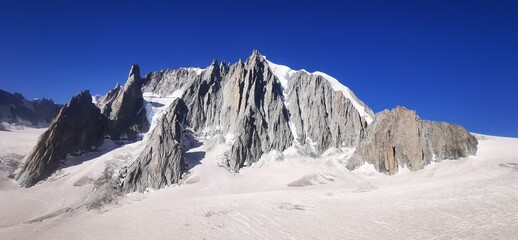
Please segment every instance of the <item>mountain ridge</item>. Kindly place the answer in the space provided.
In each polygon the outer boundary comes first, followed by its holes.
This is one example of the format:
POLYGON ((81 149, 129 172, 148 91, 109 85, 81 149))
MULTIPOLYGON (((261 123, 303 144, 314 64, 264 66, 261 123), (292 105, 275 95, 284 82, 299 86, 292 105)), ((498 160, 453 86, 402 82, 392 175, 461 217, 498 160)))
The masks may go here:
POLYGON ((19 93, 10 93, 0 89, 0 122, 7 122, 5 123, 24 126, 39 127, 45 127, 50 124, 62 106, 56 103, 51 99, 45 99, 47 98, 39 99, 29 100, 19 93))
MULTIPOLYGON (((282 152, 290 147, 300 154, 318 157, 329 148, 355 148, 359 146, 377 130, 370 126, 377 126, 376 122, 384 120, 379 115, 375 115, 351 90, 329 75, 319 72, 310 73, 304 70, 293 70, 285 66, 274 64, 254 49, 251 56, 244 61, 239 61, 231 65, 213 60, 207 68, 182 68, 149 73, 141 78, 138 65, 133 65, 124 88, 118 86, 96 102, 97 106, 109 121, 108 131, 105 136, 112 139, 119 139, 122 135, 133 141, 141 139, 138 135, 146 135, 142 144, 150 144, 150 148, 138 158, 129 159, 129 165, 139 173, 148 172, 146 179, 165 179, 160 181, 152 180, 135 181, 126 179, 127 175, 122 174, 116 181, 124 182, 124 191, 142 191, 148 187, 158 188, 178 182, 183 172, 183 154, 187 149, 171 152, 166 149, 177 146, 187 146, 182 137, 171 138, 170 132, 183 132, 188 131, 198 138, 209 138, 219 135, 223 137, 229 148, 225 155, 224 163, 231 171, 235 172, 258 161, 262 155, 272 151, 282 152), (172 167, 170 171, 151 171, 145 169, 151 161, 156 162, 162 168, 167 165, 172 167), (169 107, 176 99, 181 99, 186 108, 169 107), (164 128, 162 121, 168 121, 179 125, 172 128, 164 128), (165 139, 175 146, 164 145, 162 140, 158 141, 152 139, 165 139), (162 126, 160 131, 152 131, 158 126, 162 126), (175 119, 183 119, 177 123, 175 119), (162 176, 166 172, 168 177, 162 176)), ((439 161, 445 159, 456 159, 476 152, 476 140, 455 137, 445 145, 452 150, 432 161, 439 161), (458 149, 466 144, 470 150, 458 149)), ((440 142, 445 141, 443 134, 444 130, 432 124, 429 131, 434 133, 431 137, 440 142)), ((418 170, 430 162, 428 157, 412 161, 420 162, 414 170, 418 170)), ((368 151, 358 151, 354 159, 369 158, 368 151)), ((470 136, 468 132, 461 127, 452 136, 461 135, 470 136)), ((390 162, 403 166, 408 163, 404 159, 390 162)), ((397 121, 386 124, 391 128, 399 126, 397 121)), ((406 159, 408 154, 404 151, 396 157, 406 159)), ((397 138, 387 138, 387 145, 397 144, 389 141, 397 138)), ((393 174, 398 169, 391 166, 389 174, 393 174)), ((26 159, 26 164, 38 159, 26 159)), ((141 179, 133 174, 131 179, 141 179)), ((430 147, 439 147, 444 145, 434 145, 430 147)))

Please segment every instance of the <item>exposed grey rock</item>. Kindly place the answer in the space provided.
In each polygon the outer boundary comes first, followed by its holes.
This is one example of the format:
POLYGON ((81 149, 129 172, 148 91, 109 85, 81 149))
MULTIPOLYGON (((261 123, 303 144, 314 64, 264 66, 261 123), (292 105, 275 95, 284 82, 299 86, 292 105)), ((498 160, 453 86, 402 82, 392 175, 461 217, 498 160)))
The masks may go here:
POLYGON ((48 99, 43 98, 42 100, 34 100, 30 101, 24 98, 21 94, 17 93, 12 94, 6 91, 0 90, 0 121, 18 125, 35 126, 48 126, 56 116, 61 106, 48 99))
POLYGON ((147 131, 149 126, 146 116, 146 112, 144 108, 144 101, 141 88, 144 82, 140 75, 140 70, 138 65, 132 65, 127 81, 122 88, 118 85, 105 96, 97 103, 103 114, 111 120, 108 133, 111 138, 116 140, 121 138, 136 139, 138 133, 142 133, 147 131))
POLYGON ((144 139, 146 145, 144 149, 133 163, 127 168, 126 172, 122 176, 122 184, 121 188, 123 192, 143 191, 147 188, 160 188, 179 182, 185 162, 181 145, 182 132, 182 128, 187 112, 187 108, 182 99, 176 99, 168 108, 157 125, 153 128, 149 134, 148 139, 144 139))
POLYGON ((186 104, 189 108, 188 116, 187 119, 190 119, 189 123, 190 127, 199 131, 201 130, 208 129, 212 126, 216 126, 219 125, 219 116, 223 102, 222 103, 223 98, 221 89, 222 85, 222 73, 219 66, 217 64, 214 60, 211 65, 207 68, 201 76, 187 86, 182 98, 185 100, 186 104))
POLYGON ((59 167, 59 162, 69 154, 81 154, 101 145, 106 136, 116 140, 122 138, 136 139, 137 133, 147 132, 148 126, 141 88, 143 83, 138 66, 133 64, 126 84, 122 88, 118 85, 100 100, 97 106, 92 103, 92 97, 87 90, 82 92, 73 98, 60 112, 58 116, 45 133, 40 136, 37 145, 27 157, 17 177, 21 185, 28 187, 55 171, 59 167))
POLYGON ((184 90, 196 80, 201 78, 202 71, 192 68, 182 68, 175 70, 166 70, 158 72, 152 72, 147 74, 144 78, 145 85, 141 88, 143 92, 150 92, 164 97, 172 94, 178 90, 184 90))
POLYGON ((18 167, 23 157, 22 155, 12 154, 8 154, 0 156, 0 172, 3 171, 7 172, 8 176, 8 177, 13 178, 13 174, 14 172, 18 167))
POLYGON ((43 135, 19 176, 22 185, 29 186, 57 168, 57 160, 64 158, 63 153, 82 152, 99 145, 106 134, 113 139, 126 138, 135 139, 138 133, 148 132, 143 142, 144 149, 121 173, 117 182, 124 192, 143 191, 147 188, 161 188, 179 181, 185 166, 182 146, 189 146, 182 143, 183 126, 200 138, 217 136, 230 145, 230 150, 225 154, 227 166, 234 172, 255 162, 264 154, 272 150, 282 151, 291 146, 306 154, 317 156, 331 147, 358 147, 347 167, 353 169, 366 162, 372 163, 380 171, 391 174, 396 172, 399 166, 406 166, 413 170, 420 169, 429 162, 463 157, 476 152, 476 140, 461 127, 452 124, 421 121, 414 112, 401 108, 378 114, 373 122, 374 113, 347 88, 339 84, 337 80, 323 73, 310 73, 304 70, 295 71, 270 62, 256 50, 245 62, 240 61, 230 66, 223 62, 219 64, 214 60, 206 69, 192 68, 183 68, 150 73, 141 79, 138 65, 133 65, 126 83, 123 87, 118 85, 96 103, 101 110, 91 110, 92 104, 67 105, 68 111, 79 111, 71 117, 59 117, 65 119, 89 119, 101 129, 80 121, 81 128, 65 120, 56 120, 53 128, 43 135), (145 107, 162 106, 160 102, 145 102, 143 95, 156 97, 180 97, 165 109, 164 115, 156 118, 156 126, 150 130, 145 107), (71 136, 80 136, 81 142, 75 141, 71 136), (85 128, 92 133, 84 135, 85 128))
POLYGON ((415 112, 402 107, 398 107, 390 111, 386 110, 376 115, 375 120, 368 128, 368 136, 357 148, 355 152, 348 162, 347 167, 352 170, 366 163, 373 164, 378 171, 390 174, 396 173, 400 167, 405 166, 411 170, 419 170, 431 162, 436 162, 447 159, 456 159, 475 154, 477 150, 477 141, 475 137, 458 125, 441 122, 424 121, 419 119, 415 112))
MULTIPOLYGON (((331 147, 356 146, 363 136, 367 125, 366 119, 360 115, 349 99, 342 92, 334 90, 328 80, 318 74, 311 74, 303 70, 297 71, 288 78, 286 89, 282 86, 280 76, 276 76, 270 63, 259 52, 255 51, 245 62, 239 61, 231 66, 213 61, 210 66, 203 70, 188 68, 164 71, 147 75, 143 90, 164 97, 179 91, 189 110, 187 118, 189 125, 198 136, 212 136, 219 134, 234 136, 231 150, 226 154, 229 167, 235 171, 258 160, 262 154, 271 150, 281 151, 294 144, 298 147, 316 155, 331 147)), ((358 100, 363 106, 368 114, 374 116, 370 109, 358 100)))
MULTIPOLYGON (((366 119, 364 119, 353 105, 350 99, 346 98, 341 92, 336 92, 324 77, 316 74, 309 74, 303 71, 299 71, 293 75, 290 79, 287 91, 287 103, 290 107, 291 120, 296 130, 297 140, 299 144, 315 148, 316 153, 321 153, 330 147, 352 147, 357 146, 360 141, 364 136, 367 125, 366 119)), ((374 115, 370 109, 364 105, 365 109, 369 114, 374 115)))
POLYGON ((56 118, 51 124, 49 128, 40 137, 37 144, 30 154, 25 157, 23 164, 16 178, 22 186, 29 187, 35 184, 50 174, 58 168, 61 160, 65 158, 68 154, 80 154, 91 150, 101 145, 104 139, 106 130, 108 123, 108 119, 101 114, 99 109, 92 103, 92 98, 88 91, 83 91, 71 99, 69 103, 62 108, 56 118))
POLYGON ((121 87, 118 82, 115 87, 109 91, 106 95, 100 97, 99 101, 96 103, 97 107, 101 110, 101 114, 102 113, 108 117, 110 117, 109 116, 111 112, 111 106, 115 100, 115 99, 118 95, 121 89, 121 87))
POLYGON ((27 157, 17 177, 21 185, 28 187, 49 175, 57 169, 61 160, 69 154, 81 154, 101 145, 106 135, 114 140, 122 138, 136 139, 137 134, 147 131, 148 126, 141 88, 143 83, 138 66, 133 64, 127 83, 123 87, 117 86, 112 90, 97 103, 101 110, 92 102, 92 98, 88 91, 82 92, 73 98, 60 112, 58 116, 45 133, 40 136, 37 145, 27 157))
MULTIPOLYGON (((94 181, 92 180, 85 180, 88 182, 93 181, 89 184, 93 184, 93 191, 88 198, 82 204, 89 210, 102 210, 106 205, 116 203, 119 198, 122 194, 119 188, 119 184, 118 179, 114 179, 113 177, 117 168, 115 164, 111 162, 106 162, 105 168, 101 177, 94 181)), ((77 182, 73 185, 76 186, 77 182)))
POLYGON ((293 139, 288 124, 288 115, 282 101, 282 89, 278 80, 269 69, 266 60, 256 51, 245 63, 236 63, 227 70, 224 64, 219 65, 215 61, 206 69, 200 80, 192 83, 183 96, 189 109, 188 119, 191 127, 199 134, 211 135, 218 133, 230 133, 237 137, 228 155, 228 163, 231 168, 236 171, 241 167, 257 160, 263 153, 273 149, 284 149, 291 145, 293 139))
POLYGON ((228 111, 227 116, 237 116, 226 120, 236 123, 233 130, 236 139, 227 155, 229 167, 235 171, 258 160, 262 154, 274 149, 281 151, 292 145, 293 139, 292 133, 289 126, 289 116, 286 108, 283 102, 282 88, 280 82, 269 68, 265 58, 256 51, 253 54, 245 63, 243 68, 238 67, 234 74, 229 80, 231 88, 230 94, 234 96, 240 95, 238 99, 231 98, 227 101, 232 109, 238 110, 234 113, 228 111))

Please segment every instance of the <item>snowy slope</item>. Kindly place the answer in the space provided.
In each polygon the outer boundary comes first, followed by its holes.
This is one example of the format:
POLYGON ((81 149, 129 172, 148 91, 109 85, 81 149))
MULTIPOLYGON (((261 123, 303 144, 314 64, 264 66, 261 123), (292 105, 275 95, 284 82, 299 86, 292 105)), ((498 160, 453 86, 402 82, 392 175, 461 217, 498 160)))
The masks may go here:
MULTIPOLYGON (((281 153, 273 151, 239 174, 233 174, 220 166, 226 147, 222 136, 217 136, 186 152, 186 160, 189 164, 189 173, 180 185, 142 194, 134 193, 120 198, 117 204, 107 206, 100 211, 74 207, 90 198, 94 185, 85 179, 94 179, 102 174, 105 164, 111 162, 123 162, 139 150, 139 143, 116 148, 109 141, 101 150, 107 154, 83 156, 90 159, 65 168, 47 181, 28 189, 17 187, 12 180, 2 179, 2 184, 13 184, 0 189, 0 234, 2 239, 242 239, 413 239, 417 238, 450 239, 516 239, 518 235, 518 210, 515 206, 518 196, 518 139, 480 136, 479 154, 464 159, 431 164, 419 172, 402 171, 392 177, 380 174, 367 165, 351 173, 342 167, 352 149, 330 149, 319 159, 303 158, 289 149, 281 153)), ((13 133, 0 131, 0 139, 6 136, 13 133)), ((0 146, 5 146, 6 141, 0 141, 0 146)))

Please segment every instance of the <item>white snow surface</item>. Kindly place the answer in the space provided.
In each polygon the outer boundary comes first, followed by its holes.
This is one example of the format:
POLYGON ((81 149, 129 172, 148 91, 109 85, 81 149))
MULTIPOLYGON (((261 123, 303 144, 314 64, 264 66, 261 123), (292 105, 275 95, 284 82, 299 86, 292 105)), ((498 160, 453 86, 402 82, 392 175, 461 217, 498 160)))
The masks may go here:
MULTIPOLYGON (((5 173, 0 174, 0 239, 210 239, 482 239, 518 239, 518 147, 518 139, 478 135, 480 140, 477 155, 458 160, 430 164, 420 171, 403 171, 391 177, 377 172, 369 164, 351 172, 342 167, 354 149, 330 149, 320 158, 315 159, 299 155, 294 147, 281 152, 274 151, 264 155, 260 161, 236 174, 229 172, 220 165, 228 145, 216 139, 206 140, 198 147, 188 150, 185 155, 190 168, 180 184, 163 189, 125 195, 100 210, 86 210, 81 204, 95 196, 93 181, 101 176, 107 163, 120 164, 134 157, 144 147, 138 142, 120 147, 108 140, 99 151, 69 159, 70 163, 46 180, 30 188, 19 187, 14 180, 7 178, 5 173)), ((26 154, 29 147, 34 145, 41 130, 27 128, 0 132, 0 156, 11 153, 26 154)))
POLYGON ((201 75, 203 71, 204 71, 206 70, 201 68, 195 67, 187 67, 189 68, 185 68, 189 71, 194 71, 197 75, 201 75))
POLYGON ((98 100, 99 102, 100 96, 98 95, 94 95, 96 96, 92 95, 92 102, 93 104, 97 104, 98 100))
POLYGON ((175 91, 170 95, 163 97, 159 95, 152 92, 144 92, 143 95, 145 105, 146 115, 147 119, 150 124, 149 133, 153 129, 165 113, 165 111, 175 99, 183 97, 184 89, 180 89, 175 91))
POLYGON ((337 91, 342 92, 345 97, 350 100, 350 101, 362 117, 366 120, 368 124, 372 123, 374 117, 365 111, 365 107, 361 104, 350 89, 342 84, 335 78, 325 73, 317 71, 310 73, 303 69, 301 70, 293 70, 287 66, 276 64, 268 60, 266 60, 271 69, 274 74, 279 80, 283 88, 283 93, 286 96, 284 89, 287 89, 289 80, 291 76, 299 71, 303 71, 309 74, 313 75, 317 75, 322 77, 328 81, 333 89, 333 90, 337 91))
POLYGON ((281 65, 276 64, 268 60, 265 61, 267 61, 269 66, 273 73, 277 78, 280 82, 283 88, 283 90, 288 88, 288 81, 291 76, 297 72, 298 71, 293 70, 287 66, 281 65))

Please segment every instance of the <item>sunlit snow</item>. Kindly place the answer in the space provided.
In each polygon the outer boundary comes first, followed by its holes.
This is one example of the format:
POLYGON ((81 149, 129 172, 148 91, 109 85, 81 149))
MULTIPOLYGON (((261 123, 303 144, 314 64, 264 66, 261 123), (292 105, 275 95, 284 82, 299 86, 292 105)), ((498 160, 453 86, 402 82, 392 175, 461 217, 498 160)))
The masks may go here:
MULTIPOLYGON (((372 123, 373 118, 370 114, 365 111, 365 107, 359 103, 357 99, 349 88, 340 83, 337 79, 325 73, 317 71, 312 73, 309 73, 305 70, 293 70, 287 66, 276 64, 268 60, 267 61, 269 66, 272 71, 282 85, 283 89, 287 89, 289 80, 291 76, 299 71, 303 71, 309 74, 317 75, 322 77, 329 82, 333 90, 342 92, 345 97, 350 100, 350 101, 358 112, 359 112, 360 116, 364 117, 368 124, 372 123)), ((285 92, 282 93, 286 96, 285 92)))

